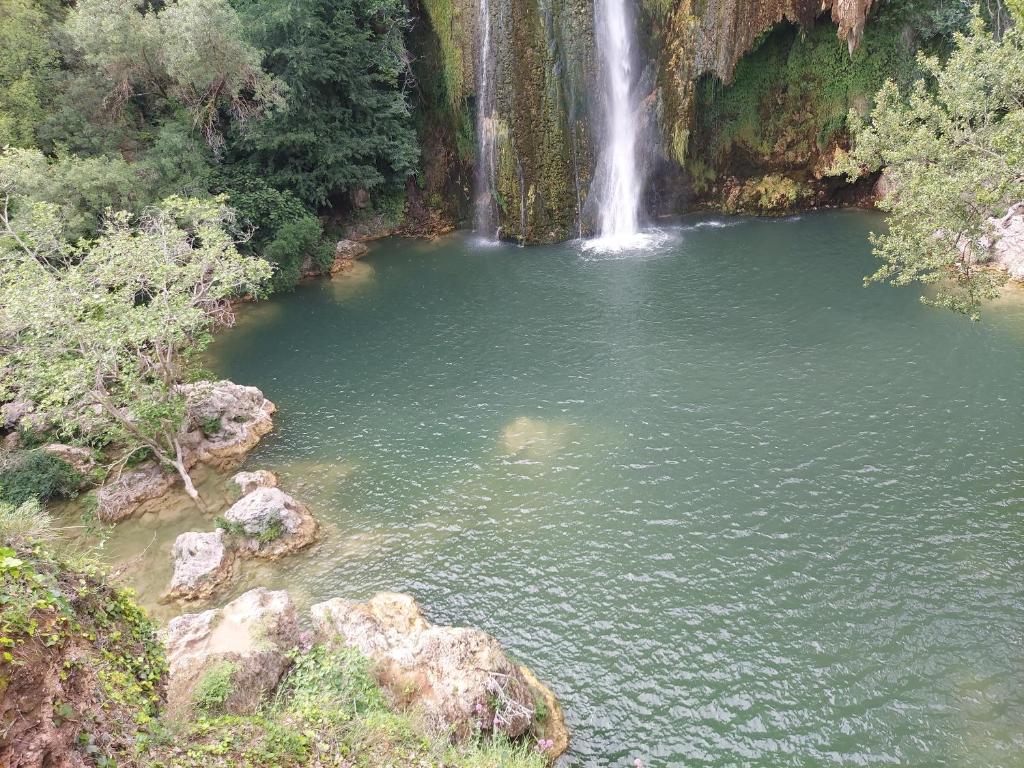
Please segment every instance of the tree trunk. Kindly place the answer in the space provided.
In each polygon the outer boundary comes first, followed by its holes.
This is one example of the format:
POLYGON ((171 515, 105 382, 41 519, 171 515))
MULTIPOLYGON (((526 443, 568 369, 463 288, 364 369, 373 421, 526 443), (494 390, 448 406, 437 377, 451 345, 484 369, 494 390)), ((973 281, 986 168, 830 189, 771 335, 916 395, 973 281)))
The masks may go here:
POLYGON ((182 480, 187 494, 196 504, 201 510, 206 511, 205 506, 198 492, 184 463, 180 444, 178 440, 174 438, 173 443, 175 451, 175 459, 172 463, 182 480))

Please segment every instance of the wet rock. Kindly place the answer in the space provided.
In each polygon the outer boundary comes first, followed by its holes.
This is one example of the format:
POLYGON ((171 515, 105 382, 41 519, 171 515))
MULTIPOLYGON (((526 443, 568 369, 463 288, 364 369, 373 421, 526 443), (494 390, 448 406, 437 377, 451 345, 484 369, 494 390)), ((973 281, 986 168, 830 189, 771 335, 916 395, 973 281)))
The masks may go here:
POLYGON ((138 467, 122 472, 118 477, 97 489, 97 515, 103 522, 114 523, 130 517, 143 502, 158 498, 167 492, 177 480, 177 476, 166 471, 155 462, 148 462, 138 467))
POLYGON ((277 477, 271 472, 266 470, 256 470, 256 471, 236 473, 232 478, 232 482, 238 486, 241 491, 242 495, 246 495, 260 488, 272 488, 277 487, 278 483, 277 477))
POLYGON ((240 537, 242 553, 274 559, 306 547, 315 540, 318 528, 317 521, 305 506, 276 487, 261 487, 247 494, 229 508, 223 516, 230 532, 240 537))
POLYGON ((422 710, 429 724, 439 732, 451 731, 459 739, 467 739, 478 730, 504 733, 513 739, 540 727, 535 694, 522 670, 511 662, 496 639, 479 629, 433 625, 426 621, 414 599, 405 594, 379 593, 365 603, 335 599, 313 606, 311 615, 324 638, 335 638, 357 649, 373 661, 374 676, 399 707, 415 707, 422 710))
POLYGON ((167 692, 167 715, 179 720, 189 717, 200 706, 226 713, 247 714, 254 712, 263 700, 273 692, 291 663, 287 655, 300 641, 297 612, 287 592, 258 588, 245 593, 222 608, 175 617, 162 633, 169 669, 167 692), (221 674, 230 681, 222 701, 197 703, 196 689, 208 674, 221 674))
POLYGON ((544 746, 543 752, 552 760, 565 752, 569 747, 570 735, 562 708, 552 690, 545 685, 524 665, 519 668, 533 696, 535 713, 534 721, 531 727, 531 733, 540 745, 544 746))
POLYGON ((193 600, 209 597, 218 587, 232 577, 235 559, 230 540, 225 531, 219 529, 211 532, 188 532, 180 534, 173 544, 174 572, 165 597, 193 600))

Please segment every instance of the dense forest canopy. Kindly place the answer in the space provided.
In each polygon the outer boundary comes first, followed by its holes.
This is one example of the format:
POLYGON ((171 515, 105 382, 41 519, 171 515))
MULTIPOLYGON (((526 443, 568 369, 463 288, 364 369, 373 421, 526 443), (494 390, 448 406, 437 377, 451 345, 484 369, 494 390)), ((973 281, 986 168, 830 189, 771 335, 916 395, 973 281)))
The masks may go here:
POLYGON ((17 174, 19 195, 26 200, 60 203, 68 237, 85 237, 95 233, 107 208, 138 214, 169 195, 202 197, 226 194, 241 224, 254 230, 242 251, 260 254, 276 265, 273 287, 280 290, 296 284, 305 258, 315 267, 329 257, 316 213, 325 206, 347 209, 354 195, 378 205, 393 204, 419 161, 407 90, 409 60, 403 40, 409 17, 402 1, 377 2, 310 0, 285 4, 255 0, 183 0, 140 4, 129 0, 83 0, 72 5, 46 0, 4 0, 0 12, 0 146, 40 150, 35 154, 14 154, 5 161, 5 172, 17 174))

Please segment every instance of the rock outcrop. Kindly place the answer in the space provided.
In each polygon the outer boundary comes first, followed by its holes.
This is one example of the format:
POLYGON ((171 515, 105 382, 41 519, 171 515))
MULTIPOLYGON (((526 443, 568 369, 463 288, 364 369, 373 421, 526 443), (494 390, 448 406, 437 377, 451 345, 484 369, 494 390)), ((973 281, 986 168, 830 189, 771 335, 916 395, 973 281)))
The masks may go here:
POLYGON ((52 443, 43 446, 42 451, 63 461, 69 465, 83 477, 83 484, 87 481, 88 477, 98 465, 90 449, 80 446, 75 446, 58 443, 52 443))
POLYGON ((368 251, 368 247, 362 243, 350 240, 341 240, 336 243, 334 256, 334 260, 330 268, 330 274, 334 275, 338 273, 352 269, 354 262, 365 255, 368 251))
POLYGON ((124 471, 114 479, 106 483, 97 490, 97 514, 104 522, 115 523, 130 517, 143 503, 163 496, 175 483, 178 477, 165 470, 155 462, 148 462, 138 467, 124 471))
POLYGON ((273 426, 271 417, 277 407, 256 387, 239 385, 226 380, 217 382, 206 381, 178 386, 178 390, 186 399, 188 419, 190 428, 183 442, 183 449, 187 455, 186 463, 190 466, 200 462, 230 465, 246 455, 273 426))
POLYGON ((189 600, 194 600, 208 597, 222 584, 231 578, 235 562, 235 556, 229 538, 224 530, 218 529, 210 532, 188 532, 180 534, 176 539, 172 549, 174 564, 173 576, 165 597, 189 600))
POLYGON ((240 547, 244 553, 271 559, 275 559, 304 548, 315 540, 318 529, 317 521, 305 506, 276 487, 259 487, 244 496, 227 510, 223 517, 230 532, 240 538, 240 547))
MULTIPOLYGON (((185 466, 191 468, 200 462, 224 468, 239 462, 273 426, 271 416, 277 409, 258 388, 238 385, 229 381, 207 382, 179 385, 178 390, 187 400, 187 429, 180 439, 185 466)), ((124 471, 97 490, 97 514, 104 522, 118 522, 131 516, 144 502, 161 497, 179 480, 178 476, 151 460, 138 467, 124 471)))
POLYGON ((170 717, 180 719, 188 717, 199 707, 213 708, 222 713, 251 714, 275 688, 290 665, 288 652, 299 645, 300 636, 297 612, 287 592, 258 588, 245 593, 222 608, 177 617, 170 622, 163 633, 169 671, 167 690, 167 712, 170 717), (225 681, 217 701, 200 701, 204 676, 213 674, 225 681))
POLYGON ((513 739, 529 732, 551 741, 551 755, 556 745, 564 749, 569 741, 557 702, 547 689, 530 685, 533 678, 509 660, 497 639, 479 629, 431 625, 411 596, 394 593, 379 593, 365 603, 336 598, 312 607, 313 619, 321 635, 355 647, 373 662, 374 675, 398 707, 419 709, 433 729, 452 732, 456 738, 466 738, 477 731, 500 732, 513 739))
POLYGON ((1024 280, 1024 202, 1012 206, 1003 218, 989 220, 993 227, 995 236, 988 246, 992 264, 1006 271, 1013 280, 1024 280))

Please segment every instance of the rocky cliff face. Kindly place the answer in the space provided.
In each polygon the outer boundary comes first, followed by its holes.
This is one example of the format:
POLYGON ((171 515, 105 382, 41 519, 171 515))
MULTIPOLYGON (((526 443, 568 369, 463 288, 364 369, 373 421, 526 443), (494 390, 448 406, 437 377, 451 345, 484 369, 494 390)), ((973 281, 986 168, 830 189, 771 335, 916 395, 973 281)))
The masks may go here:
MULTIPOLYGON (((861 94, 845 85, 852 73, 864 91, 872 93, 880 78, 859 70, 874 67, 881 73, 892 57, 873 48, 868 56, 860 54, 874 0, 641 0, 638 20, 640 43, 646 55, 642 122, 659 127, 647 149, 651 166, 659 169, 654 186, 663 208, 679 210, 678 189, 691 188, 706 201, 720 204, 752 178, 761 188, 731 202, 733 209, 783 207, 816 202, 806 188, 808 176, 827 164, 849 107, 861 94), (768 44, 772 54, 759 63, 787 76, 793 75, 793 50, 808 71, 827 64, 827 72, 798 75, 832 98, 820 114, 807 115, 807 95, 786 90, 791 81, 745 70, 741 64, 768 44), (788 178, 795 167, 799 179, 779 185, 763 179, 776 175, 788 178), (765 112, 772 112, 772 130, 761 130, 765 112), (858 55, 868 64, 854 64, 858 55)), ((500 237, 530 243, 563 240, 586 230, 587 199, 599 139, 592 0, 489 0, 493 63, 494 119, 487 124, 494 135, 496 170, 490 184, 497 204, 500 237)), ((416 44, 425 184, 435 204, 447 205, 451 215, 468 220, 476 158, 475 120, 482 24, 480 0, 419 0, 416 44)))
MULTIPOLYGON (((591 0, 493 0, 489 4, 496 120, 489 127, 495 138, 496 172, 491 184, 498 208, 501 238, 531 243, 561 240, 576 235, 580 204, 585 198, 593 164, 589 131, 588 95, 591 91, 593 51, 591 0)), ((424 145, 424 182, 437 199, 431 202, 445 204, 442 198, 455 192, 463 202, 449 213, 468 218, 476 150, 474 127, 481 55, 481 4, 476 0, 421 0, 419 25, 412 48, 418 59, 416 68, 420 91, 421 139, 424 145)))

